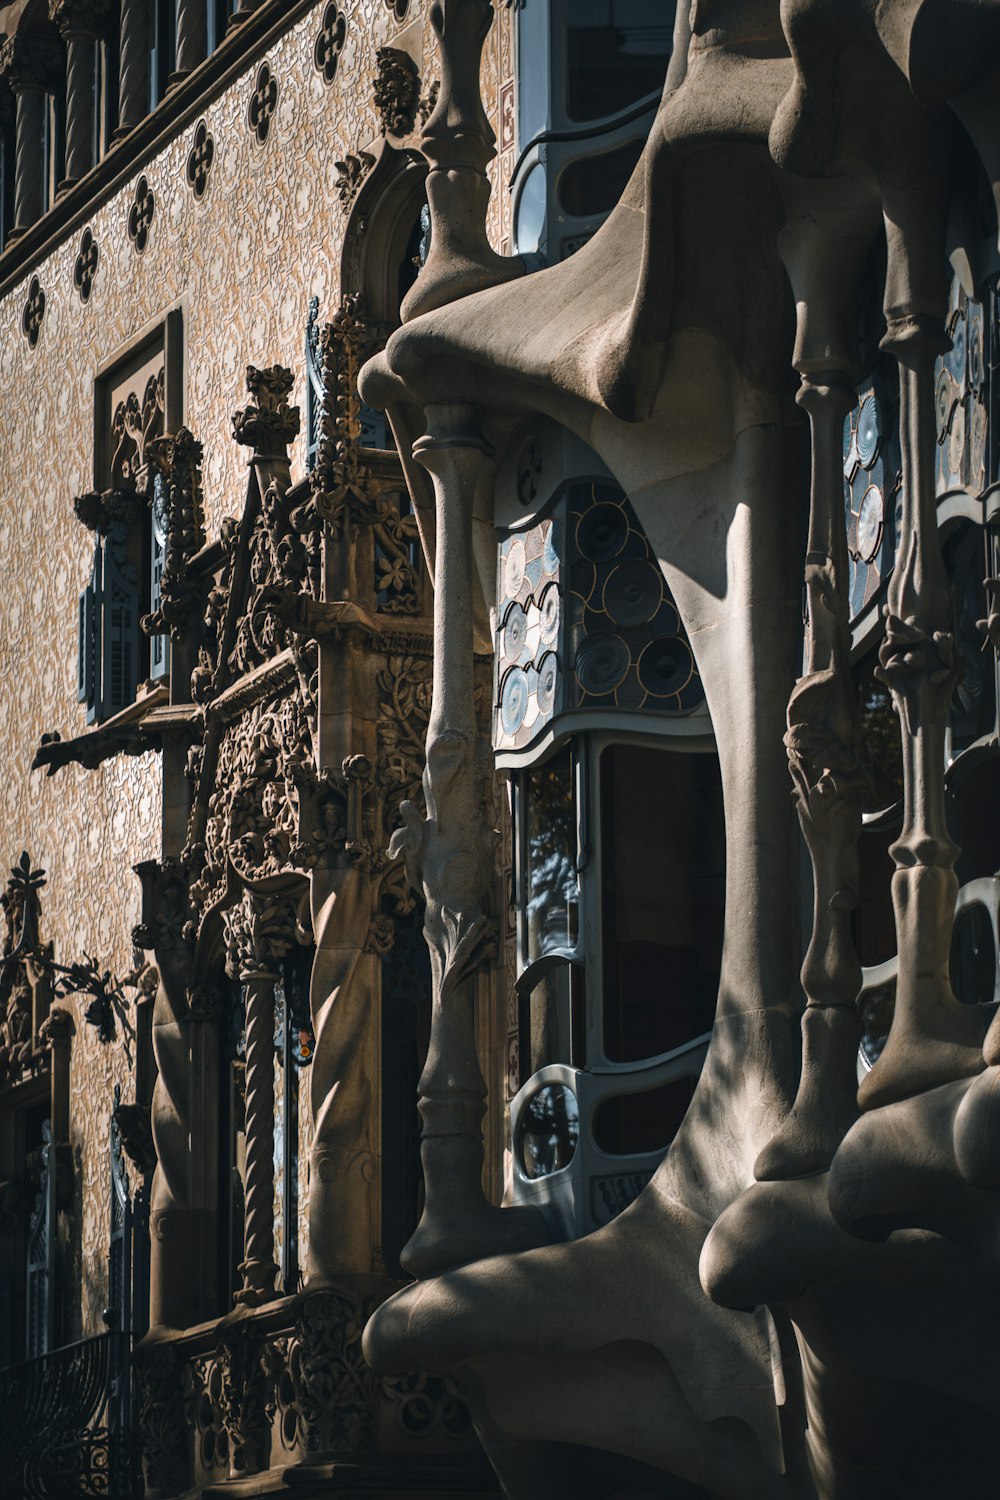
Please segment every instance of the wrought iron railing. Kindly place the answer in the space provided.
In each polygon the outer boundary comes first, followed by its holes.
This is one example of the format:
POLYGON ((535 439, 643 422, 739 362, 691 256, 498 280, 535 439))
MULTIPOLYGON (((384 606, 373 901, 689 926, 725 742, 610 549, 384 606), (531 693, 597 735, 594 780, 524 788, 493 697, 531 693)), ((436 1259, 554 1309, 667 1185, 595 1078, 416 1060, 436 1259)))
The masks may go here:
POLYGON ((130 1338, 123 1332, 111 1331, 0 1371, 0 1497, 4 1500, 69 1500, 78 1496, 99 1496, 111 1500, 129 1500, 138 1492, 135 1447, 129 1424, 130 1338))

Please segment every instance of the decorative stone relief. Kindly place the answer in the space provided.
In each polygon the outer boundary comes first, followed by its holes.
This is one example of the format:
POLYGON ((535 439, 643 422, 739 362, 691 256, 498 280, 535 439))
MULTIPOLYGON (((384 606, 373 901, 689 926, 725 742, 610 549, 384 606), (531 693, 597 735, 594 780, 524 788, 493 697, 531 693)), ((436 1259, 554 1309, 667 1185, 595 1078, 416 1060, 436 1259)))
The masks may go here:
POLYGON ((84 229, 74 270, 74 283, 82 304, 89 301, 100 258, 98 243, 94 240, 91 228, 84 229))
POLYGON ((128 213, 127 224, 128 236, 137 254, 142 255, 146 249, 156 207, 156 198, 145 175, 141 175, 136 185, 134 201, 128 213))
POLYGON ((45 313, 46 297, 41 287, 38 275, 32 277, 29 287, 27 299, 24 305, 21 321, 22 330, 30 348, 34 349, 37 345, 45 313))
POLYGON ((247 117, 249 127, 259 145, 263 146, 267 142, 272 120, 277 109, 278 93, 278 81, 272 72, 269 64, 265 61, 258 70, 255 90, 250 100, 247 117))
POLYGON ((314 50, 314 60, 315 68, 327 85, 331 85, 336 77, 340 57, 346 37, 346 18, 334 0, 330 0, 324 11, 321 29, 316 39, 314 50))
POLYGON ((196 125, 192 147, 187 160, 186 177, 196 200, 201 200, 207 191, 209 176, 215 156, 215 145, 204 118, 196 125))
POLYGON ((405 136, 413 130, 420 96, 420 80, 417 66, 408 53, 392 47, 380 47, 376 52, 377 70, 373 91, 373 100, 381 118, 382 134, 405 136))

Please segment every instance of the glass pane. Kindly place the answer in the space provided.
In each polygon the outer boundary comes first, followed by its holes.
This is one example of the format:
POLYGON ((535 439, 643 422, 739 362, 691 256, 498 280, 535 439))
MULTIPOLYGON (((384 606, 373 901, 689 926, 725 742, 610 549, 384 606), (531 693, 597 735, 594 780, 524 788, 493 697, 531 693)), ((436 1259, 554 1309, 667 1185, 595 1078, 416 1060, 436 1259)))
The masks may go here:
POLYGON ((863 1028, 861 1044, 861 1051, 869 1066, 874 1066, 881 1054, 887 1041, 894 1013, 896 993, 896 981, 894 979, 863 992, 860 1003, 860 1008, 863 1028))
POLYGON ((573 121, 589 121, 613 115, 663 86, 672 43, 673 9, 659 0, 571 0, 568 5, 567 44, 567 115, 573 121))
POLYGON ((522 1169, 528 1178, 536 1179, 550 1175, 568 1166, 574 1156, 579 1133, 579 1112, 576 1098, 569 1088, 560 1084, 542 1086, 531 1099, 522 1116, 518 1146, 522 1169))
POLYGON ((601 805, 604 962, 604 1047, 611 1061, 634 1061, 673 1049, 712 1028, 719 981, 724 917, 725 825, 717 757, 632 746, 614 746, 601 757, 601 805))
POLYGON ((862 966, 872 967, 891 959, 896 953, 895 919, 891 895, 891 883, 895 864, 888 850, 899 834, 899 825, 863 830, 860 842, 859 875, 859 900, 853 923, 858 956, 862 966))
POLYGON ((616 206, 631 176, 641 153, 643 141, 633 140, 614 150, 574 161, 563 171, 558 181, 558 195, 560 206, 566 213, 576 217, 585 217, 608 212, 616 206))
POLYGON ((666 1148, 674 1138, 691 1101, 697 1081, 696 1077, 683 1077, 654 1089, 605 1101, 595 1113, 593 1127, 594 1140, 603 1152, 619 1155, 636 1154, 666 1148))
POLYGON ((863 799, 863 811, 867 813, 879 812, 899 802, 903 795, 903 769, 900 727, 888 687, 875 676, 878 657, 876 649, 862 659, 853 669, 861 719, 864 765, 870 779, 863 799))
POLYGON ((951 984, 956 997, 965 1004, 993 1004, 997 985, 997 956, 990 914, 984 905, 977 903, 969 907, 958 916, 953 935, 951 953, 951 984))
POLYGON ((551 951, 575 947, 578 931, 578 882, 576 868, 576 810, 572 757, 568 749, 526 774, 524 780, 526 848, 524 883, 526 958, 529 962, 551 951))

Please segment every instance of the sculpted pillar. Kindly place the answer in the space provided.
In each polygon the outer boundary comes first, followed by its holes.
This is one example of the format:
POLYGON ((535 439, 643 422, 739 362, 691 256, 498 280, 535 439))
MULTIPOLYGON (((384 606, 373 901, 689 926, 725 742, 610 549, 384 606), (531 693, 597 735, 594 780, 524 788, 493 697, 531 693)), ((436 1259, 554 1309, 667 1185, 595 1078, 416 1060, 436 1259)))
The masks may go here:
POLYGON ((426 900, 425 936, 430 950, 433 982, 431 1032, 426 1064, 419 1083, 425 1201, 422 1219, 400 1258, 405 1270, 418 1277, 486 1255, 542 1243, 548 1238, 541 1217, 535 1209, 500 1209, 487 1203, 482 1188, 483 1153, 482 1130, 486 1093, 475 1046, 476 975, 493 952, 497 930, 488 910, 495 865, 495 836, 485 812, 489 751, 480 740, 475 707, 474 672, 472 524, 476 491, 492 478, 493 456, 473 407, 458 403, 427 408, 428 432, 414 445, 414 457, 433 475, 436 503, 433 692, 426 747, 425 820, 413 803, 403 803, 404 829, 395 836, 393 848, 405 854, 408 877, 426 900))
POLYGON ((115 138, 126 135, 149 111, 149 9, 144 0, 122 0, 120 21, 119 60, 119 122, 115 138))
POLYGON ((207 55, 207 13, 206 0, 178 0, 177 10, 176 65, 174 77, 178 78, 192 71, 207 55))
POLYGON ((9 239, 22 233, 41 216, 45 200, 43 186, 48 166, 43 153, 46 95, 58 85, 61 49, 56 39, 44 36, 19 34, 7 39, 0 50, 0 72, 16 98, 16 153, 13 227, 9 239))
POLYGON ((817 193, 801 183, 785 186, 792 213, 778 241, 799 313, 793 364, 802 379, 796 402, 808 413, 811 438, 811 489, 805 572, 807 611, 804 671, 789 700, 786 745, 800 825, 810 856, 813 884, 813 926, 800 977, 807 1006, 802 1021, 802 1069, 798 1092, 790 1113, 754 1164, 758 1181, 805 1176, 825 1169, 856 1115, 856 1060, 861 1031, 857 1003, 863 976, 851 933, 851 917, 858 903, 858 865, 865 777, 862 770, 860 718, 850 673, 849 568, 843 492, 843 421, 855 404, 855 312, 861 265, 878 225, 875 213, 860 211, 853 238, 824 228, 817 193))
POLYGON ((49 0, 49 17, 57 24, 66 44, 66 136, 64 176, 59 188, 68 186, 85 175, 95 162, 96 116, 98 101, 95 95, 95 50, 98 45, 101 28, 108 15, 108 0, 49 0))

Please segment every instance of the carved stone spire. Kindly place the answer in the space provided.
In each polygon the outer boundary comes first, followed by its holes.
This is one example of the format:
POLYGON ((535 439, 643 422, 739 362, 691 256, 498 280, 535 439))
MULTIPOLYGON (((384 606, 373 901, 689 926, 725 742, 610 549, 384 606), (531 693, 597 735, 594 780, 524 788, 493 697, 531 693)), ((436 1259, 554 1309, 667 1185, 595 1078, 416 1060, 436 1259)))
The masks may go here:
POLYGON ((485 226, 490 187, 485 168, 495 155, 495 136, 484 111, 480 88, 480 60, 485 39, 493 19, 491 0, 441 0, 431 8, 431 21, 439 39, 441 82, 436 104, 426 123, 418 147, 428 163, 427 195, 431 221, 431 246, 426 264, 401 306, 401 317, 404 322, 461 297, 522 276, 526 270, 522 259, 501 257, 489 245, 485 226))

